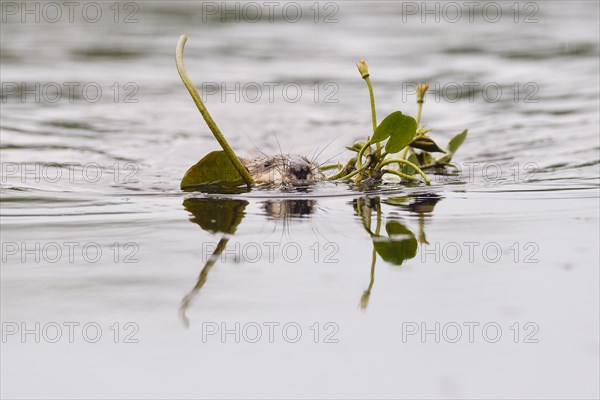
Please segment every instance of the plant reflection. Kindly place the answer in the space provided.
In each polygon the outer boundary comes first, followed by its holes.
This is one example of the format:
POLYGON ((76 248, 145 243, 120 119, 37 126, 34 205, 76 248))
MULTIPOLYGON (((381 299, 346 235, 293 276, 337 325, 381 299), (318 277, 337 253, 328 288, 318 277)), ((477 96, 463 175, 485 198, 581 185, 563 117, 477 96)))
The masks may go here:
POLYGON ((401 208, 412 213, 418 214, 419 220, 419 228, 418 241, 414 235, 400 220, 394 213, 387 214, 385 227, 386 235, 381 235, 382 221, 382 210, 380 198, 367 196, 356 199, 353 203, 353 208, 361 220, 363 226, 373 241, 372 258, 370 272, 370 281, 368 286, 361 297, 360 308, 364 310, 367 308, 375 279, 375 268, 378 254, 385 261, 391 264, 399 266, 403 264, 405 260, 415 257, 419 243, 427 243, 424 231, 425 219, 425 214, 432 212, 435 205, 441 198, 438 194, 424 194, 402 197, 390 198, 385 200, 385 204, 401 208), (373 214, 375 214, 375 222, 373 222, 373 214))
POLYGON ((439 195, 434 193, 424 193, 411 196, 387 198, 384 202, 389 205, 397 206, 405 210, 418 215, 419 227, 418 242, 422 244, 428 244, 424 231, 426 215, 432 213, 436 204, 443 198, 439 195))
POLYGON ((219 199, 192 199, 184 200, 183 205, 186 210, 192 214, 190 221, 196 223, 204 230, 213 233, 223 233, 221 238, 212 254, 207 261, 198 278, 196 284, 188 294, 182 300, 179 311, 181 319, 186 326, 189 326, 189 321, 186 315, 186 311, 189 306, 191 301, 204 285, 207 279, 209 273, 221 254, 225 249, 230 238, 234 235, 237 228, 243 219, 248 202, 243 200, 219 199))
MULTIPOLYGON (((189 320, 185 314, 191 302, 205 284, 209 273, 225 249, 229 240, 235 233, 245 215, 245 208, 249 203, 243 200, 221 199, 208 199, 190 198, 183 201, 184 209, 192 214, 190 221, 199 225, 204 231, 223 234, 215 249, 207 261, 199 275, 196 284, 181 302, 179 310, 180 317, 185 326, 189 326, 189 320)), ((310 216, 317 210, 317 201, 309 199, 284 199, 280 200, 269 200, 264 202, 263 209, 269 218, 284 221, 284 230, 289 230, 289 222, 291 218, 310 216)))
MULTIPOLYGON (((420 194, 401 197, 386 198, 382 204, 418 215, 419 232, 417 237, 402 221, 397 212, 383 213, 380 197, 363 196, 352 201, 352 207, 359 217, 363 227, 371 238, 373 243, 369 285, 361 297, 360 306, 363 310, 367 308, 375 280, 375 269, 378 256, 388 263, 399 266, 416 255, 419 242, 427 244, 424 230, 426 215, 432 212, 437 202, 441 200, 441 196, 433 194, 420 194)), ((205 284, 209 273, 225 249, 229 240, 235 233, 246 214, 245 210, 249 203, 245 200, 229 199, 210 199, 190 198, 183 201, 184 209, 191 214, 190 221, 198 225, 205 231, 215 234, 222 234, 220 241, 200 272, 195 285, 182 300, 179 309, 180 318, 185 325, 190 326, 186 313, 193 299, 205 284)), ((311 199, 280 199, 265 201, 262 206, 267 218, 284 221, 284 228, 289 230, 291 221, 295 218, 311 216, 318 208, 318 201, 311 199)))

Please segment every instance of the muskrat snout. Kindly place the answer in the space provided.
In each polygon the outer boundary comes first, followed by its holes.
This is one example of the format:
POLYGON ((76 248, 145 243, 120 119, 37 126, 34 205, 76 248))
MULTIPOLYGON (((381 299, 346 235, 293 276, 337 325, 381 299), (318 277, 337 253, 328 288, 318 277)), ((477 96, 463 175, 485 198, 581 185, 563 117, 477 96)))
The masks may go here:
POLYGON ((271 157, 260 157, 250 160, 242 160, 242 161, 258 184, 270 184, 300 186, 309 185, 324 180, 325 176, 320 172, 318 164, 308 160, 305 156, 295 155, 279 155, 271 157))
POLYGON ((290 166, 290 170, 293 175, 298 179, 302 180, 306 180, 308 176, 311 172, 311 169, 308 163, 294 163, 290 166))

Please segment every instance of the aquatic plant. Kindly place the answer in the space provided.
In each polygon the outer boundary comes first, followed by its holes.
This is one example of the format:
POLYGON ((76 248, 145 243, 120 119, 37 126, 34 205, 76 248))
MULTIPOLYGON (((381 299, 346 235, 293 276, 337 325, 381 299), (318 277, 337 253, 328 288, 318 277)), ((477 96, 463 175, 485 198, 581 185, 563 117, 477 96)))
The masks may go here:
POLYGON ((420 175, 426 184, 430 184, 430 180, 423 170, 436 167, 443 168, 450 165, 451 159, 466 138, 468 132, 466 129, 452 138, 449 143, 446 150, 441 149, 437 144, 428 134, 431 130, 420 124, 425 95, 429 87, 426 83, 419 85, 416 89, 418 110, 416 119, 399 111, 395 111, 388 115, 378 125, 376 114, 374 94, 366 60, 361 60, 357 65, 358 70, 365 81, 369 92, 373 130, 373 134, 364 140, 355 143, 346 149, 358 153, 344 165, 338 164, 322 166, 326 170, 334 168, 339 170, 327 180, 347 180, 352 179, 356 184, 370 180, 379 180, 386 174, 394 175, 409 181, 415 181, 419 179, 414 175, 420 175), (444 155, 436 159, 432 153, 441 153, 444 155))
MULTIPOLYGON (((467 137, 467 129, 452 138, 445 150, 439 147, 429 134, 431 130, 421 123, 422 111, 428 84, 424 83, 417 87, 417 98, 418 110, 416 119, 399 111, 394 111, 378 123, 376 113, 374 93, 366 60, 362 60, 356 65, 368 88, 373 132, 362 141, 357 142, 346 148, 356 154, 345 163, 338 163, 320 166, 322 171, 334 171, 326 179, 330 181, 349 181, 359 184, 381 181, 385 175, 396 176, 408 181, 419 181, 419 175, 426 184, 430 184, 430 180, 424 170, 432 168, 444 168, 451 165, 451 159, 467 137), (435 153, 442 153, 437 159, 435 153)), ((176 65, 180 76, 206 123, 223 150, 211 152, 187 170, 180 184, 182 189, 193 187, 213 185, 232 188, 244 184, 249 187, 255 184, 254 179, 230 146, 206 108, 185 70, 183 62, 183 51, 188 36, 182 35, 179 40, 176 52, 176 65)))
POLYGON ((224 151, 211 152, 196 164, 188 169, 181 182, 181 187, 203 184, 211 184, 218 181, 231 182, 236 186, 240 178, 249 187, 254 185, 254 181, 248 170, 244 166, 236 155, 206 108, 188 75, 185 69, 183 61, 183 53, 185 45, 188 39, 187 35, 182 35, 179 40, 176 50, 176 64, 179 75, 206 123, 220 145, 224 151), (238 175, 233 172, 236 171, 238 175))

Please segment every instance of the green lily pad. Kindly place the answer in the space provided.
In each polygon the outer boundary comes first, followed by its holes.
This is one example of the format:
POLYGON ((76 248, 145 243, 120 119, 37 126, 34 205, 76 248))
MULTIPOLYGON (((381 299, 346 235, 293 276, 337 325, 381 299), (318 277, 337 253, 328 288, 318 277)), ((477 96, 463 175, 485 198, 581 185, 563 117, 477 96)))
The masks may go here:
POLYGON ((432 138, 426 137, 416 137, 410 144, 411 147, 415 148, 429 152, 438 152, 445 153, 445 151, 438 146, 432 138))
POLYGON ((379 125, 376 129, 371 140, 374 144, 388 139, 385 148, 388 153, 397 153, 412 142, 416 134, 417 126, 415 119, 409 116, 403 115, 401 111, 396 111, 387 116, 379 125))
POLYGON ((196 186, 204 186, 215 185, 229 187, 235 187, 245 183, 242 178, 235 168, 233 164, 224 151, 214 151, 208 154, 197 163, 188 169, 181 181, 180 186, 182 189, 196 186))
POLYGON ((373 242, 376 251, 384 261, 388 262, 395 265, 401 265, 404 261, 415 257, 418 246, 417 240, 412 232, 402 224, 396 221, 386 222, 386 231, 389 237, 379 236, 373 236, 373 242))

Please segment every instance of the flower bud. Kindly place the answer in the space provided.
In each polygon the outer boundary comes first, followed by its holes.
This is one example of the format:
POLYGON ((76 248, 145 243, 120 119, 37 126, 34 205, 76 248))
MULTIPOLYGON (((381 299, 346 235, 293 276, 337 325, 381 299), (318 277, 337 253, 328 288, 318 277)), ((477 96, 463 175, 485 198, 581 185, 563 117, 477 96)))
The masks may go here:
POLYGON ((426 83, 421 83, 423 84, 418 85, 416 89, 417 98, 417 102, 420 103, 422 103, 424 99, 425 94, 429 87, 430 86, 426 83))
POLYGON ((363 79, 365 79, 369 77, 368 66, 365 60, 363 60, 365 59, 361 60, 357 63, 357 67, 363 79))
POLYGON ((361 310, 366 310, 368 306, 369 303, 370 291, 368 290, 364 292, 361 298, 360 305, 361 310))

